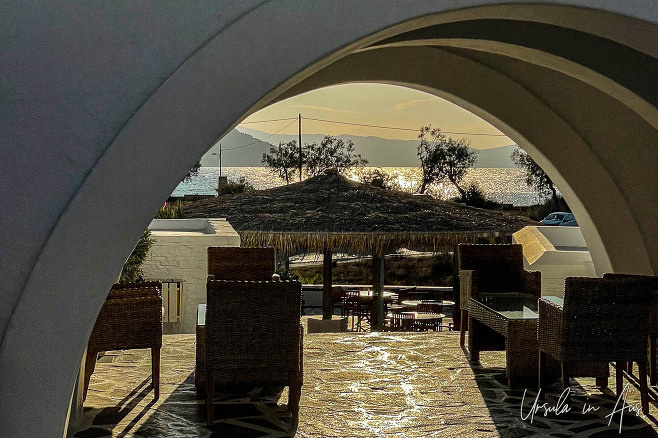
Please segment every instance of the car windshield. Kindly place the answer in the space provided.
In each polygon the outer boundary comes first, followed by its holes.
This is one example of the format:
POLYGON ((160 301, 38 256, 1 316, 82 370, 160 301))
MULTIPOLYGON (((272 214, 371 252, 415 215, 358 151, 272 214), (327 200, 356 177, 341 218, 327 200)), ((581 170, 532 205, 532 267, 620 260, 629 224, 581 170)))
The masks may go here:
POLYGON ((556 214, 554 213, 549 215, 544 219, 547 220, 561 220, 563 219, 565 215, 563 214, 556 214))

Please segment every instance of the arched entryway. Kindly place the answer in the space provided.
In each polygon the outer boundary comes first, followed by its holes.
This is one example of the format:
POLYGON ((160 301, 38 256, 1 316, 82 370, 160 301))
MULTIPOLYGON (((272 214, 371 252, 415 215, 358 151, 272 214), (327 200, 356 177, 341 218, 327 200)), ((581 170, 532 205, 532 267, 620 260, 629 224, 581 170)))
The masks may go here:
POLYGON ((599 269, 654 274, 658 268, 657 112, 658 92, 655 83, 658 11, 648 2, 614 4, 601 0, 574 0, 557 7, 545 2, 499 6, 496 1, 461 0, 446 7, 433 1, 393 2, 383 8, 379 2, 327 2, 301 7, 293 2, 242 2, 235 6, 166 4, 156 11, 140 5, 115 4, 102 10, 86 5, 68 9, 44 2, 33 9, 10 6, 3 34, 0 92, 3 108, 0 134, 8 142, 2 151, 2 182, 9 196, 1 223, 0 265, 4 277, 0 313, 0 423, 10 436, 61 436, 77 366, 107 288, 154 212, 205 150, 243 118, 278 99, 324 85, 355 81, 389 82, 417 88, 450 99, 488 120, 527 150, 549 172, 574 209, 599 269))

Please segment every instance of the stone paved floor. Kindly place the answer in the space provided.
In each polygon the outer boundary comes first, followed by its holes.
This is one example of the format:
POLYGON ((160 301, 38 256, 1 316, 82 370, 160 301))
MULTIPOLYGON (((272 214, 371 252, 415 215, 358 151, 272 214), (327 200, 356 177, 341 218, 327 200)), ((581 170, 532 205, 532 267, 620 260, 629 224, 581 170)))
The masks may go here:
MULTIPOLYGON (((651 416, 637 416, 626 409, 620 434, 618 412, 609 426, 606 416, 613 411, 617 398, 609 391, 603 393, 593 386, 593 379, 572 380, 571 412, 544 417, 541 409, 532 422, 520 419, 523 390, 510 390, 505 386, 503 353, 481 353, 481 364, 470 364, 459 346, 457 332, 399 334, 379 333, 318 334, 305 336, 305 375, 297 437, 576 437, 657 437, 658 421, 653 417, 658 410, 656 393, 652 391, 651 416), (585 414, 581 413, 585 402, 599 410, 585 414)), ((287 436, 289 414, 284 410, 288 392, 276 388, 255 389, 248 395, 220 395, 215 404, 215 426, 206 428, 204 401, 195 399, 194 376, 194 335, 166 335, 162 351, 161 398, 154 404, 150 383, 150 357, 147 350, 112 352, 98 363, 85 404, 85 420, 72 434, 76 437, 226 437, 287 436)), ((553 407, 561 390, 558 385, 548 389, 546 402, 553 407)), ((524 416, 528 413, 537 392, 528 391, 524 405, 524 416)), ((638 389, 631 385, 627 402, 634 405, 639 399, 638 389)))

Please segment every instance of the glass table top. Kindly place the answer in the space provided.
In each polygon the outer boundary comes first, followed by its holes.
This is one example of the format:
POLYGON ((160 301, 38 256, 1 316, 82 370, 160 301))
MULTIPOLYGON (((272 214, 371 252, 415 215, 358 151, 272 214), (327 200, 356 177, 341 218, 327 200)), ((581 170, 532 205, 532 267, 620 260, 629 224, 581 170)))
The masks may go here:
MULTIPOLYGON (((537 300, 529 298, 507 297, 483 297, 476 300, 486 307, 507 319, 538 319, 537 300)), ((563 300, 555 296, 544 296, 543 298, 559 305, 563 305, 563 300)))

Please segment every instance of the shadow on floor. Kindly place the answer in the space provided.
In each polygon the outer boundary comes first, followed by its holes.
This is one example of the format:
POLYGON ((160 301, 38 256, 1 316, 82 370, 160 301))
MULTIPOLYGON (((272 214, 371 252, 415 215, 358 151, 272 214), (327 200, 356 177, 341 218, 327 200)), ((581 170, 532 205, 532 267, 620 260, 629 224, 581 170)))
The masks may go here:
MULTIPOLYGON (((236 388, 230 392, 216 392, 215 397, 213 426, 207 427, 205 399, 197 399, 193 372, 152 411, 154 400, 148 404, 118 433, 114 429, 114 436, 119 437, 280 437, 290 436, 288 432, 291 417, 286 405, 278 403, 287 399, 282 388, 236 388), (132 430, 146 414, 148 417, 137 430, 132 430)), ((149 378, 138 386, 115 406, 98 410, 93 419, 91 426, 75 434, 75 438, 91 438, 112 436, 112 429, 131 412, 151 390, 149 378)), ((85 414, 95 415, 89 411, 85 414)))

